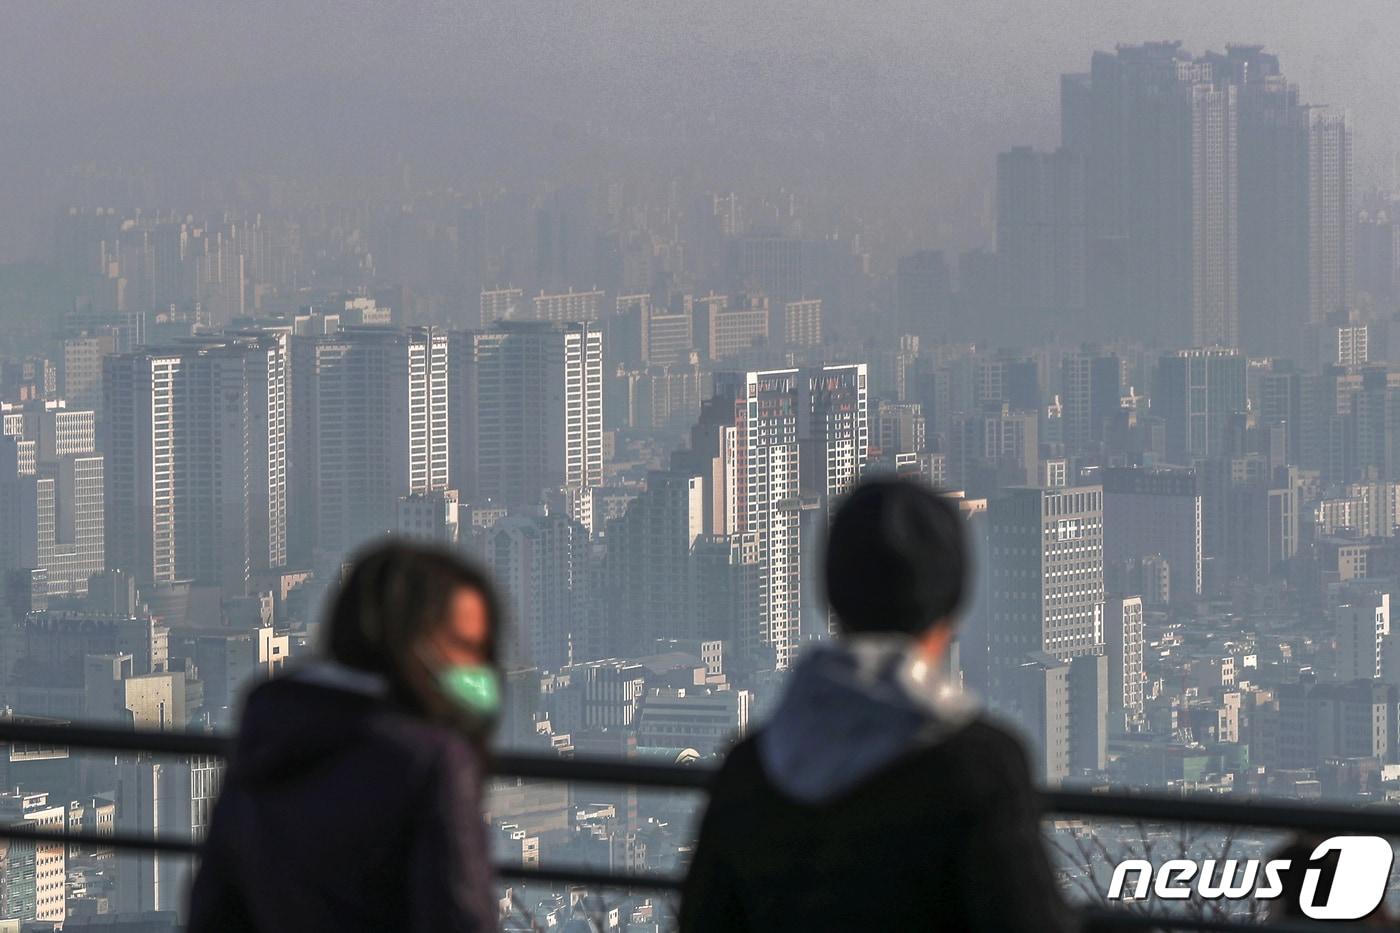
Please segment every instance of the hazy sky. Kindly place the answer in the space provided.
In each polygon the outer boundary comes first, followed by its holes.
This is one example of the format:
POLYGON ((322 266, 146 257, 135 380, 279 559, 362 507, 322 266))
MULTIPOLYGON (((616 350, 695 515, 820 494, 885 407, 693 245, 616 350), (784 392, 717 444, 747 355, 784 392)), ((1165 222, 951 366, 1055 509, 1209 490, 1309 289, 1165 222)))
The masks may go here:
POLYGON ((714 156, 793 172, 812 167, 808 182, 880 173, 924 188, 949 218, 985 217, 993 153, 1019 141, 1053 146, 1057 135, 1057 74, 1086 67, 1091 50, 1119 43, 1180 37, 1193 52, 1234 43, 1261 43, 1276 51, 1308 101, 1348 106, 1355 119, 1361 177, 1389 182, 1400 102, 1400 60, 1391 47, 1400 30, 1400 5, 1388 0, 1269 2, 1262 0, 1117 0, 1095 3, 1024 0, 833 2, 829 0, 373 0, 225 0, 221 2, 11 0, 0 43, 0 144, 15 162, 116 158, 152 164, 257 160, 294 169, 359 150, 407 153, 434 166, 480 146, 482 135, 512 135, 498 123, 476 122, 475 108, 573 128, 638 153, 687 137, 688 153, 715 127, 714 156), (408 117, 399 100, 436 101, 408 117))

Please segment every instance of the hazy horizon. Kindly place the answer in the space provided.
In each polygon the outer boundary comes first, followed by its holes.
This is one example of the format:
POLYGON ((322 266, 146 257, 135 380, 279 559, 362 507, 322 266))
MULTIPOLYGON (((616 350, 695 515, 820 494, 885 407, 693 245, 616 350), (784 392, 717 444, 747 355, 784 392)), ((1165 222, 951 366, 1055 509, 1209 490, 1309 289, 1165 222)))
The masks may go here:
POLYGON ((55 200, 92 206, 112 198, 100 180, 104 172, 154 176, 130 201, 153 206, 188 206, 192 189, 210 201, 209 181, 259 176, 395 178, 405 163, 423 183, 536 185, 605 180, 646 170, 664 178, 705 170, 701 183, 740 188, 779 183, 888 211, 909 241, 942 249, 991 245, 994 153, 1020 143, 1052 148, 1058 141, 1058 75, 1086 69, 1094 49, 1177 38, 1191 51, 1260 43, 1276 54, 1305 101, 1349 108, 1356 134, 1358 187, 1391 183, 1396 134, 1386 115, 1400 107, 1400 63, 1382 49, 1385 21, 1400 28, 1400 10, 1379 2, 1353 4, 1344 20, 1315 4, 1258 2, 1093 8, 1085 3, 884 4, 873 10, 828 3, 709 4, 552 2, 276 3, 169 5, 139 0, 119 5, 25 4, 11 10, 0 74, 11 93, 0 98, 0 151, 11 169, 1 191, 0 258, 34 258, 49 246, 36 224, 55 200))

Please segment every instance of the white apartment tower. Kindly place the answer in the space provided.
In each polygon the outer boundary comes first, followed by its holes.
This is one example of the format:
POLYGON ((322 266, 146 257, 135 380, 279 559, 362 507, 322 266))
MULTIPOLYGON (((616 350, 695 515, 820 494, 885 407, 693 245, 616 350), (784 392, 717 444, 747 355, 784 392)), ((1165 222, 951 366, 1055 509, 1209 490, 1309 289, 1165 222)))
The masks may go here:
POLYGON ((107 564, 132 573, 141 584, 160 584, 188 580, 222 587, 226 594, 246 594, 254 576, 287 563, 288 405, 288 355, 285 335, 244 335, 199 342, 167 350, 140 350, 107 358, 104 363, 105 418, 99 428, 106 459, 107 564))
POLYGON ((449 478, 448 339, 445 332, 428 328, 401 330, 377 326, 349 327, 332 336, 293 339, 294 448, 292 453, 294 500, 299 503, 292 526, 299 531, 292 550, 299 561, 337 561, 367 540, 397 527, 399 498, 449 489, 449 478))
POLYGON ((1353 310, 1355 258, 1355 219, 1352 212, 1353 163, 1351 130, 1346 112, 1315 109, 1309 113, 1308 149, 1308 267, 1310 321, 1320 323, 1334 312, 1347 312, 1353 310))
POLYGON ((1387 674, 1383 665, 1386 643, 1391 635, 1390 596, 1386 593, 1379 593, 1368 599, 1360 599, 1338 607, 1334 613, 1335 629, 1337 642, 1336 657, 1336 679, 1345 682, 1360 679, 1370 680, 1387 674))
POLYGON ((603 346, 600 326, 584 322, 506 321, 478 332, 453 333, 453 481, 468 501, 494 500, 507 505, 537 505, 544 490, 597 487, 603 482, 603 346))
POLYGON ((1191 87, 1191 107, 1192 283, 1193 339, 1194 345, 1236 347, 1239 343, 1238 271, 1238 112, 1237 89, 1234 85, 1217 86, 1207 83, 1209 75, 1201 75, 1202 80, 1191 87))
POLYGON ((803 516, 827 507, 858 480, 867 465, 869 438, 866 364, 715 374, 713 394, 692 434, 691 449, 674 460, 705 478, 704 532, 709 535, 751 535, 758 561, 758 631, 741 633, 741 648, 779 670, 790 666, 801 637, 804 525, 810 533, 813 524, 803 516))
POLYGON ((4 408, 5 435, 0 440, 0 525, 6 532, 0 539, 0 570, 44 570, 49 596, 81 595, 87 592, 89 577, 105 570, 104 513, 103 497, 104 459, 95 449, 94 411, 68 408, 60 401, 4 408))

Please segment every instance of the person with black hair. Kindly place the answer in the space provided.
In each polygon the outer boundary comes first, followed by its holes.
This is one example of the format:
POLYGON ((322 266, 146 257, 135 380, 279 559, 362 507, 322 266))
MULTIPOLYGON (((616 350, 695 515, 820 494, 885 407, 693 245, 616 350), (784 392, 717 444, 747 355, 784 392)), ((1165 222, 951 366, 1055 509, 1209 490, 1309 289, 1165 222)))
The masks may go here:
POLYGON ((943 672, 968 584, 970 560, 959 509, 952 501, 913 481, 890 479, 861 483, 834 514, 825 556, 826 594, 839 626, 839 637, 808 650, 800 660, 770 721, 734 748, 715 779, 683 892, 680 922, 681 931, 953 930, 960 931, 1056 931, 1070 928, 1069 914, 1059 897, 1040 829, 1037 798, 1026 757, 1016 740, 984 718, 943 672))
POLYGON ((258 687, 249 697, 192 890, 188 929, 194 933, 217 931, 495 930, 498 916, 488 840, 481 814, 487 741, 501 699, 498 653, 502 621, 500 604, 487 575, 447 552, 405 543, 389 543, 362 554, 342 584, 326 624, 323 657, 258 687))

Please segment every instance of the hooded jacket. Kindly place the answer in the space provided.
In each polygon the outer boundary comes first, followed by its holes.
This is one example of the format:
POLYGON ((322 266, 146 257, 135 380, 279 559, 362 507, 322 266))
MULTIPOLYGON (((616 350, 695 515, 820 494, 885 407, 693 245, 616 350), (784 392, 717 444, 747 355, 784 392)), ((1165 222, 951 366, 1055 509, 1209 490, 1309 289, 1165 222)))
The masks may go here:
POLYGON ((266 683, 250 694, 239 736, 214 813, 191 896, 189 931, 227 931, 490 930, 498 925, 489 847, 481 814, 483 764, 469 742, 458 732, 415 716, 389 701, 383 680, 326 662, 266 683))
POLYGON ((1028 764, 1017 742, 978 713, 976 706, 913 654, 908 638, 863 636, 816 647, 802 658, 771 721, 733 749, 716 778, 683 895, 681 931, 952 930, 961 931, 1057 931, 1070 927, 1046 854, 1028 764))

